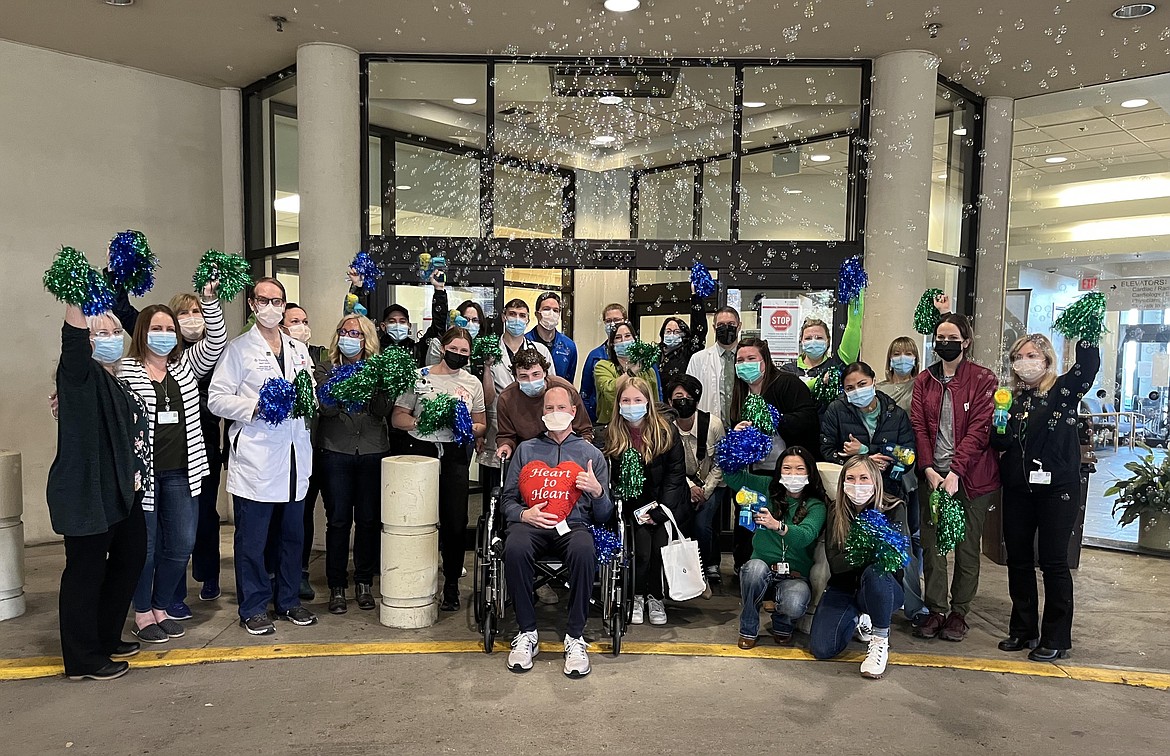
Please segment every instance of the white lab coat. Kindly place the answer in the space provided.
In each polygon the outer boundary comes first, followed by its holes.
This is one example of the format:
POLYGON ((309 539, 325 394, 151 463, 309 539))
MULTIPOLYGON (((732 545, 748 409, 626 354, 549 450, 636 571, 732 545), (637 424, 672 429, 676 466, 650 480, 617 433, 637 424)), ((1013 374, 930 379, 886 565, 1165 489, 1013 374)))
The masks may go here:
MULTIPOLYGON (((718 343, 693 354, 688 364, 686 373, 699 380, 703 388, 702 395, 698 403, 698 409, 711 414, 717 418, 721 417, 720 392, 723 376, 723 365, 722 354, 725 350, 718 343)), ((725 422, 727 418, 720 418, 725 422)))
POLYGON ((208 407, 212 413, 232 422, 229 432, 229 456, 226 488, 229 493, 257 501, 277 503, 303 499, 307 495, 309 477, 312 471, 312 451, 309 427, 306 420, 289 418, 275 427, 260 418, 253 419, 261 387, 268 378, 283 377, 292 382, 300 370, 307 370, 312 377, 312 363, 306 346, 282 333, 284 360, 283 372, 257 325, 228 344, 215 370, 208 390, 208 407), (295 492, 291 480, 294 453, 296 466, 295 492))

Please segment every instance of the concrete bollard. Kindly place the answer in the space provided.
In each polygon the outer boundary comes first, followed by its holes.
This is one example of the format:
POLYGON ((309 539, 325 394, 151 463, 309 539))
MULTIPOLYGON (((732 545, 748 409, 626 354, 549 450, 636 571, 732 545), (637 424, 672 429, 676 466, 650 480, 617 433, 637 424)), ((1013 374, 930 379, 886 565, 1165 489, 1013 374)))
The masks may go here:
POLYGON ((19 617, 26 612, 26 601, 24 593, 24 549, 22 471, 20 452, 0 451, 0 621, 19 617))
POLYGON ((404 454, 382 460, 382 481, 381 590, 380 623, 389 627, 411 629, 431 626, 437 621, 438 545, 439 459, 404 454))

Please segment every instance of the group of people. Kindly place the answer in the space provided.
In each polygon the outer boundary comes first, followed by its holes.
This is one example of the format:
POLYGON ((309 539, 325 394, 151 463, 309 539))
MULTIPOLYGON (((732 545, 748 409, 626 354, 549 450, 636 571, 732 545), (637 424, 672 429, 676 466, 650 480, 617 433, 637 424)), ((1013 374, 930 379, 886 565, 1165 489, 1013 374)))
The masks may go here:
MULTIPOLYGON (((379 554, 381 460, 387 455, 420 454, 439 459, 441 611, 459 610, 472 462, 486 492, 500 484, 506 525, 505 574, 519 625, 507 666, 522 673, 539 651, 534 603, 560 600, 549 587, 533 591, 535 560, 548 552, 564 558, 569 585, 564 674, 580 678, 591 671, 583 633, 597 564, 591 525, 614 526, 616 499, 632 533, 633 623, 668 624, 661 551, 674 524, 698 541, 708 583, 721 582, 718 516, 742 489, 765 493, 768 504, 753 514, 755 528, 736 527, 732 571, 742 598, 738 645, 750 649, 758 641, 761 605, 771 611, 770 633, 779 644, 791 644, 800 619, 816 602, 808 646, 818 659, 839 655, 854 635, 870 645, 862 674, 883 676, 892 616, 901 607, 920 637, 962 641, 978 583, 980 538, 990 496, 1002 486, 1013 612, 1005 652, 1029 648, 1033 659, 1057 659, 1071 648, 1072 586, 1064 550, 1075 517, 1076 429, 1068 422, 1100 366, 1096 347, 1079 344, 1075 368, 1058 377, 1059 360, 1044 335, 1025 336, 1010 350, 1016 398, 1004 433, 991 431, 996 375, 969 360, 971 325, 941 300, 933 347, 939 361, 923 370, 914 340, 902 337, 891 343, 882 381, 859 357, 862 302, 854 302, 835 353, 828 324, 812 319, 802 325, 799 359, 777 368, 766 341, 741 335, 741 314, 728 306, 713 313, 714 345, 706 346, 707 318, 702 297, 692 295, 690 318, 666 318, 650 360, 624 304, 611 304, 602 311, 607 340, 586 356, 577 390, 577 347, 560 329, 562 300, 554 291, 539 296, 534 314, 522 299, 509 300, 495 322, 471 299, 449 311, 444 280, 434 275, 430 328, 418 334, 405 307, 392 303, 376 321, 348 307, 321 347, 313 344, 308 314, 274 277, 255 280, 248 299, 252 325, 229 342, 215 285, 136 311, 124 297, 113 312, 87 317, 75 306, 67 307, 54 403, 60 421, 58 454, 49 474, 48 501, 55 531, 64 536, 67 557, 59 598, 65 674, 74 678, 110 679, 124 674, 141 643, 165 643, 184 634, 188 561, 205 602, 220 598, 218 486, 221 468, 233 501, 235 578, 240 626, 253 635, 272 635, 275 620, 304 626, 319 620, 302 602, 315 597, 307 574, 315 501, 325 501, 328 612, 346 613, 351 593, 359 609, 372 609, 379 554), (312 416, 270 423, 260 395, 267 380, 308 374, 314 387, 391 347, 407 350, 417 367, 414 386, 395 397, 380 389, 359 405, 322 402, 312 416), (848 560, 845 540, 855 518, 873 508, 914 542, 909 563, 895 571, 848 560), (752 425, 745 406, 761 399, 778 411, 769 455, 745 470, 721 470, 716 449, 728 432, 752 425), (967 528, 948 583, 948 556, 939 553, 928 493, 941 488, 960 500, 967 528), (466 406, 470 433, 420 422, 427 408, 445 394, 466 406), (808 579, 822 540, 831 578, 819 603, 808 579), (1047 601, 1040 621, 1033 563, 1036 532, 1047 601), (817 466, 822 460, 841 464, 836 490, 824 491, 817 466), (121 630, 132 601, 136 641, 123 641, 121 630), (491 341, 490 357, 472 362, 478 338, 491 341), (908 449, 918 460, 909 470, 901 461, 908 449)), ((355 293, 364 283, 351 271, 355 293)))

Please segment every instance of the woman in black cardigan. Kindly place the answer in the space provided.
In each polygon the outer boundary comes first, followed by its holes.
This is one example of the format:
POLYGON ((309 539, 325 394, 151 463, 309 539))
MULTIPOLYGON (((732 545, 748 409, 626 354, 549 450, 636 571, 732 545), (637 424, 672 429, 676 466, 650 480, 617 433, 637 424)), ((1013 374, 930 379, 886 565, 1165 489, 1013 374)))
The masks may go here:
POLYGON ((999 643, 1000 650, 1012 652, 1030 648, 1029 660, 1050 661, 1069 656, 1073 610, 1073 582, 1068 562, 1068 547, 1080 503, 1080 452, 1078 404, 1095 380, 1101 364, 1100 348, 1082 340, 1076 347, 1076 364, 1062 376, 1057 374, 1059 362, 1050 340, 1039 333, 1020 337, 1008 351, 1013 371, 1013 400, 1004 434, 992 430, 991 445, 998 452, 1003 492, 1003 533, 1007 555, 1009 590, 1012 603, 1008 637, 999 643), (1045 605, 1040 617, 1035 568, 1037 561, 1044 577, 1045 605))
POLYGON ((120 324, 109 314, 86 318, 78 307, 70 305, 66 309, 61 358, 56 374, 59 425, 57 455, 49 470, 46 497, 54 531, 64 537, 66 559, 59 595, 60 630, 65 672, 71 679, 113 679, 127 672, 128 664, 123 659, 139 652, 138 642, 122 642, 121 632, 138 578, 146 560, 146 534, 141 500, 151 477, 148 416, 138 397, 113 375, 124 337, 120 324))
POLYGON ((642 377, 625 375, 619 378, 615 388, 616 410, 607 428, 604 452, 609 461, 611 472, 611 490, 624 498, 623 511, 627 521, 633 521, 635 573, 633 624, 641 624, 646 612, 652 625, 664 625, 667 620, 663 600, 665 594, 662 575, 661 547, 668 543, 666 508, 681 527, 690 516, 689 489, 686 480, 686 463, 681 439, 674 425, 657 410, 656 393, 642 377), (623 467, 639 467, 645 480, 638 495, 625 491, 623 467), (627 450, 636 451, 637 461, 625 461, 627 450), (645 506, 654 504, 639 517, 634 513, 645 506))

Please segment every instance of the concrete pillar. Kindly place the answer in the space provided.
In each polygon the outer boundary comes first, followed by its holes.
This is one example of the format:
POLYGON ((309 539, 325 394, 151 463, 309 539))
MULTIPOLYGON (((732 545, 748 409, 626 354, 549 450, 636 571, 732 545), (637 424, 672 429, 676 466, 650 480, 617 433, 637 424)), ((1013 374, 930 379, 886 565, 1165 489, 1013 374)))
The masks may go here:
POLYGON ((982 184, 979 195, 979 224, 976 254, 974 343, 973 361, 1006 375, 1006 351, 1010 344, 1003 344, 1003 334, 1011 174, 1014 100, 1004 97, 988 97, 984 117, 984 148, 982 162, 982 184))
POLYGON ((380 623, 389 627, 412 629, 431 626, 436 622, 438 614, 436 595, 438 584, 438 484, 440 460, 421 456, 403 455, 385 458, 382 463, 381 603, 380 623))
POLYGON ((927 252, 931 171, 938 58, 930 52, 913 50, 886 53, 875 60, 870 129, 870 158, 866 200, 865 265, 870 281, 866 294, 866 316, 863 323, 862 357, 882 373, 888 344, 898 336, 913 335, 913 313, 919 299, 927 287, 927 252))
POLYGON ((19 617, 26 612, 26 602, 24 592, 24 558, 23 499, 21 453, 12 451, 0 451, 0 621, 19 617))
POLYGON ((332 333, 342 315, 344 297, 348 290, 345 273, 361 243, 359 54, 349 47, 325 43, 308 43, 299 47, 297 53, 297 114, 299 177, 299 267, 300 303, 306 308, 316 334, 332 333))

